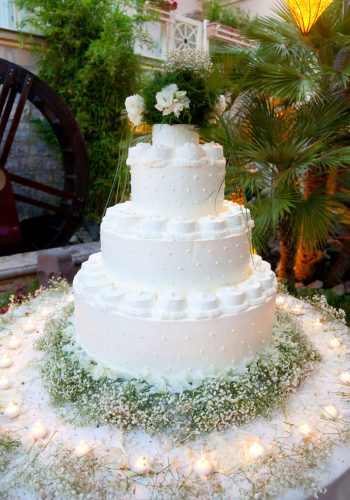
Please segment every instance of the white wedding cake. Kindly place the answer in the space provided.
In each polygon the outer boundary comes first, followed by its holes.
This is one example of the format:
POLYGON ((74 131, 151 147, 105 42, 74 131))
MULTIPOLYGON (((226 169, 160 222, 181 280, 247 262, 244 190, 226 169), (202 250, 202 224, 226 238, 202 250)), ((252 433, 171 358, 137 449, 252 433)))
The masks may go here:
POLYGON ((97 362, 118 372, 123 376, 150 379, 190 379, 224 373, 228 370, 241 365, 271 342, 276 290, 276 278, 269 265, 251 251, 251 229, 253 225, 248 210, 237 204, 224 200, 225 161, 222 146, 213 143, 199 144, 199 136, 193 127, 182 125, 153 125, 152 144, 142 142, 129 149, 128 164, 131 170, 132 197, 130 201, 109 208, 101 226, 101 253, 92 255, 76 276, 73 287, 75 298, 75 327, 78 344, 97 362))

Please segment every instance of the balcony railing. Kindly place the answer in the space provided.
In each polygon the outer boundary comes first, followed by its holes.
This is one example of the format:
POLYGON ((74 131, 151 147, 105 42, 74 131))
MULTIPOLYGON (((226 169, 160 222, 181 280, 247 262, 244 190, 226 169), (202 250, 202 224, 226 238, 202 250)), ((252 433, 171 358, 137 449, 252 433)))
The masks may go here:
MULTIPOLYGON (((135 47, 136 52, 152 63, 157 61, 161 62, 165 59, 170 50, 175 49, 181 49, 186 47, 205 50, 208 50, 209 44, 209 40, 212 39, 232 45, 245 46, 249 46, 249 43, 241 37, 240 32, 231 28, 215 23, 207 23, 207 21, 200 21, 177 14, 176 11, 169 11, 149 5, 149 10, 156 15, 156 19, 145 23, 145 30, 151 40, 150 44, 142 43, 137 43, 135 47)), ((18 27, 18 23, 23 19, 23 15, 15 5, 14 0, 0 0, 0 28, 17 31, 18 27)))

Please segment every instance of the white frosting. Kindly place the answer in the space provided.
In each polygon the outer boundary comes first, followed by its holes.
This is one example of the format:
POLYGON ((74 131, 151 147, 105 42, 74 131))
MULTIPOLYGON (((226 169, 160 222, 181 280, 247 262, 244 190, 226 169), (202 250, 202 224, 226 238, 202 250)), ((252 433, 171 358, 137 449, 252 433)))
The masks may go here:
POLYGON ((237 283, 248 277, 250 273, 249 234, 232 235, 222 238, 202 240, 159 240, 148 238, 143 240, 131 237, 126 234, 115 234, 103 229, 101 233, 101 244, 105 270, 110 279, 117 283, 133 289, 142 289, 162 291, 173 291, 186 293, 191 290, 210 291, 230 283, 237 283))
POLYGON ((155 125, 153 129, 153 144, 141 143, 129 150, 128 163, 131 169, 132 201, 109 208, 101 226, 101 253, 91 256, 76 276, 73 285, 75 297, 75 323, 78 342, 93 359, 125 375, 154 379, 158 377, 179 378, 225 372, 232 365, 239 365, 271 342, 276 278, 269 265, 258 256, 250 254, 251 230, 253 226, 248 209, 223 200, 225 167, 222 147, 214 143, 200 145, 198 135, 193 127, 183 126, 155 125))
POLYGON ((152 126, 152 141, 153 145, 170 147, 183 146, 187 142, 199 145, 199 134, 195 130, 195 126, 183 125, 177 125, 157 124, 152 126))
POLYGON ((215 239, 225 236, 243 234, 250 230, 254 225, 248 214, 246 214, 246 210, 239 205, 229 202, 225 202, 223 211, 216 215, 209 215, 193 219, 182 217, 167 217, 163 215, 145 215, 135 210, 134 202, 124 202, 108 209, 106 215, 103 220, 101 228, 101 233, 108 232, 118 234, 125 236, 126 231, 128 236, 141 239, 150 238, 164 240, 191 239, 215 239))
POLYGON ((145 290, 131 291, 115 286, 107 277, 102 266, 101 254, 97 254, 85 264, 73 283, 76 304, 75 321, 78 341, 92 358, 112 368, 116 368, 131 376, 142 376, 149 371, 154 377, 168 375, 183 377, 191 367, 191 374, 208 373, 215 367, 215 371, 224 371, 233 363, 240 363, 270 343, 271 336, 276 285, 276 278, 271 289, 265 290, 261 282, 267 275, 257 271, 262 265, 241 285, 223 287, 213 292, 191 292, 186 295, 174 292, 154 293, 145 290), (99 283, 99 289, 95 286, 94 293, 90 293, 89 283, 99 283))
POLYGON ((127 161, 131 171, 131 195, 134 209, 144 215, 161 215, 171 217, 179 216, 180 217, 197 218, 201 216, 215 215, 223 210, 224 192, 225 162, 222 146, 214 143, 199 145, 198 134, 184 126, 178 126, 178 139, 168 140, 168 126, 163 124, 153 137, 153 145, 141 143, 129 149, 129 155, 127 161), (192 140, 185 142, 179 140, 185 137, 192 140))

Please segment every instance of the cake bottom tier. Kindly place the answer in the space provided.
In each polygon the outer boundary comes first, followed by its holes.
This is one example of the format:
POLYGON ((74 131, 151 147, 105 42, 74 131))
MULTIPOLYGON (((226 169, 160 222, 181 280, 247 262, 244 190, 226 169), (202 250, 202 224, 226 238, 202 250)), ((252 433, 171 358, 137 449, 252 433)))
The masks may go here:
MULTIPOLYGON (((116 305, 119 295, 125 296, 125 290, 119 294, 119 288, 102 276, 96 277, 98 257, 86 264, 76 277, 74 284, 75 306, 74 318, 77 341, 86 353, 97 362, 117 372, 124 377, 140 377, 151 380, 163 377, 170 379, 186 378, 186 380, 223 373, 234 367, 242 366, 252 357, 271 343, 275 301, 275 285, 267 290, 262 291, 258 280, 265 281, 269 271, 257 268, 243 286, 249 296, 249 286, 255 291, 260 288, 260 299, 247 301, 239 306, 227 307, 227 297, 240 298, 247 295, 237 287, 232 287, 231 296, 226 288, 215 297, 211 294, 204 294, 204 307, 187 310, 185 317, 168 314, 167 319, 156 309, 157 302, 161 302, 161 298, 153 297, 153 312, 148 312, 143 309, 130 309, 116 305)), ((134 305, 139 306, 152 299, 147 295, 143 297, 142 292, 129 292, 133 297, 134 305)), ((174 295, 175 307, 180 298, 174 295)))

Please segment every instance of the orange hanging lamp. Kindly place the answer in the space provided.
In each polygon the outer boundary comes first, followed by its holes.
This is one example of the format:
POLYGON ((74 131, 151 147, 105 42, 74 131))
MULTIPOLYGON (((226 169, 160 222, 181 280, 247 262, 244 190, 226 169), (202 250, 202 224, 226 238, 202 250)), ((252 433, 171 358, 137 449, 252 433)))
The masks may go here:
POLYGON ((313 26, 321 15, 328 7, 334 0, 287 0, 287 4, 300 30, 303 35, 307 35, 313 26))

